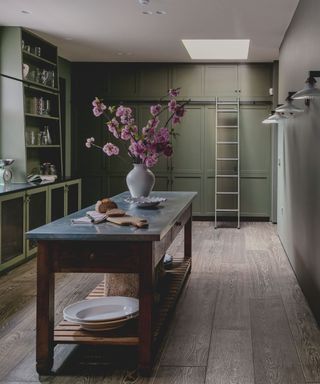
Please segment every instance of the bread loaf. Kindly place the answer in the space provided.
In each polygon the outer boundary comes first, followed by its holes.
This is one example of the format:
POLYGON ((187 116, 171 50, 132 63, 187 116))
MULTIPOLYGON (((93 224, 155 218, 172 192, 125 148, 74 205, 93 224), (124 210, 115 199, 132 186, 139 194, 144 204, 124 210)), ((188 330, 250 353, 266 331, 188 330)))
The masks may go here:
POLYGON ((117 204, 110 199, 106 198, 98 201, 97 202, 95 206, 95 209, 97 212, 104 213, 112 209, 113 209, 117 208, 117 204))

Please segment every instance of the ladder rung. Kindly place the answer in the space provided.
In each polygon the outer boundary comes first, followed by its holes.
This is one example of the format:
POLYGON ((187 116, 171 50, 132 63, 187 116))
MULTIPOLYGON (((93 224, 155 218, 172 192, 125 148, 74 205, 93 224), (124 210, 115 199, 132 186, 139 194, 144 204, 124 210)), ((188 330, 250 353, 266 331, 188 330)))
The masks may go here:
POLYGON ((217 124, 217 128, 238 128, 238 126, 236 125, 229 126, 221 125, 222 126, 218 125, 217 124))
POLYGON ((238 175, 216 175, 216 177, 227 178, 236 178, 240 176, 238 175))
POLYGON ((217 144, 239 144, 239 142, 227 141, 218 141, 217 144))
POLYGON ((218 158, 215 160, 224 161, 237 161, 240 159, 236 158, 218 158))
POLYGON ((216 209, 216 211, 221 212, 237 212, 240 210, 236 209, 216 209))
POLYGON ((232 101, 218 101, 217 104, 220 105, 218 104, 223 105, 238 105, 238 102, 232 101))
POLYGON ((222 195, 238 195, 238 192, 216 192, 217 194, 222 195))
POLYGON ((238 110, 236 109, 217 109, 217 112, 238 112, 238 110))

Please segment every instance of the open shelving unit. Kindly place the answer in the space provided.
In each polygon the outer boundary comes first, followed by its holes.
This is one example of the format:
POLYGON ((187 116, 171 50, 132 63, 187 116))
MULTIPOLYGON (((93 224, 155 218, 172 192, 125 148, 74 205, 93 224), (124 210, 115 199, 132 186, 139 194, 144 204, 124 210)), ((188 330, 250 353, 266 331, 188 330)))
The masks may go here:
POLYGON ((13 165, 14 182, 25 182, 28 174, 40 174, 42 163, 49 163, 54 164, 58 178, 64 178, 62 150, 59 81, 57 47, 24 28, 16 27, 1 27, 0 31, 1 55, 0 61, 1 73, 1 87, 11 100, 1 100, 0 120, 1 126, 1 157, 10 158, 16 159, 13 165), (14 98, 16 105, 16 114, 12 116, 10 104, 14 98), (50 137, 48 142, 44 137, 47 130, 50 137))

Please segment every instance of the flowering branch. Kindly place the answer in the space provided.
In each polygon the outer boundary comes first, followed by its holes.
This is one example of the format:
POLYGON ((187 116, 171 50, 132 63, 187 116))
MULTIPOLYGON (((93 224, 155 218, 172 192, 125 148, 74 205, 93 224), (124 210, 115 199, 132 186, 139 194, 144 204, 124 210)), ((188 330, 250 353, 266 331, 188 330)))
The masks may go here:
MULTIPOLYGON (((150 106, 150 110, 151 118, 139 133, 131 108, 121 105, 117 107, 113 106, 107 108, 103 101, 97 98, 92 102, 93 108, 93 114, 97 117, 101 116, 107 119, 106 127, 113 136, 126 146, 128 155, 132 158, 134 163, 142 163, 149 167, 154 166, 157 162, 160 155, 171 156, 173 152, 172 145, 170 141, 170 135, 175 136, 174 128, 168 129, 168 125, 171 120, 173 125, 179 124, 185 113, 185 106, 190 100, 180 104, 177 103, 176 98, 179 94, 179 88, 169 90, 167 95, 161 98, 160 103, 168 95, 170 99, 165 107, 160 104, 150 106), (167 110, 171 113, 164 126, 159 126, 160 122, 159 115, 167 110)), ((101 149, 109 156, 119 155, 119 147, 109 142, 102 147, 99 146, 94 143, 94 138, 88 138, 85 145, 89 148, 94 147, 101 149)))

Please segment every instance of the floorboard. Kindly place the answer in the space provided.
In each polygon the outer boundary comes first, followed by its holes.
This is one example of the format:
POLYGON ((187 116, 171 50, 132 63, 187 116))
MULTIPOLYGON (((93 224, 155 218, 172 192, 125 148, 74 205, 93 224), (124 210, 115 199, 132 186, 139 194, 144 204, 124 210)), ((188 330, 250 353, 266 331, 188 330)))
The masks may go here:
POLYGON ((215 329, 212 336, 212 341, 206 376, 206 384, 224 384, 228 383, 247 384, 254 384, 253 360, 251 334, 249 330, 219 330, 215 329))

